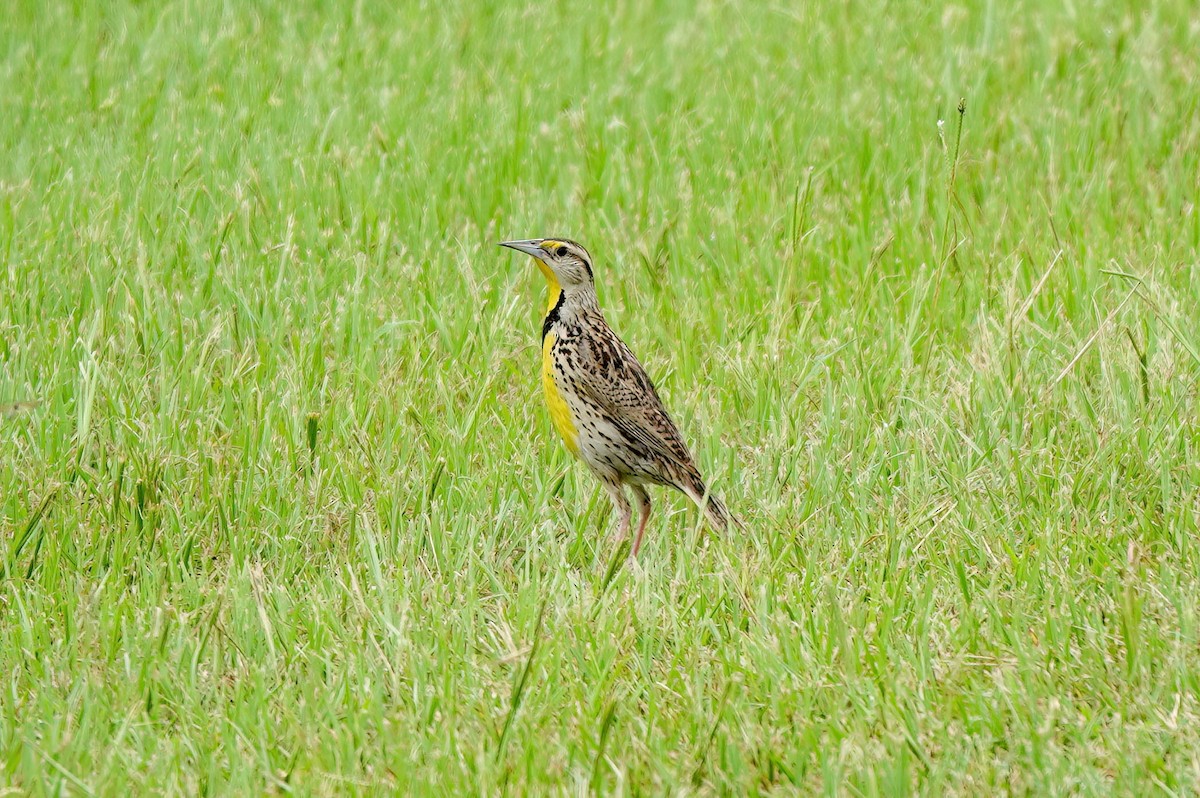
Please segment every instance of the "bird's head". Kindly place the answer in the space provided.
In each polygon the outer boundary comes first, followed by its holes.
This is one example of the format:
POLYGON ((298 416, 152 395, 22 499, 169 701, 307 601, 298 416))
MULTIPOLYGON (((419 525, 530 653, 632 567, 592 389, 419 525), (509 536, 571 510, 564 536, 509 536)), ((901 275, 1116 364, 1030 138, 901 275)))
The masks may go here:
POLYGON ((553 290, 557 288, 567 291, 578 288, 594 288, 590 255, 583 246, 571 240, 559 238, 546 238, 503 242, 499 245, 525 253, 533 257, 553 290))

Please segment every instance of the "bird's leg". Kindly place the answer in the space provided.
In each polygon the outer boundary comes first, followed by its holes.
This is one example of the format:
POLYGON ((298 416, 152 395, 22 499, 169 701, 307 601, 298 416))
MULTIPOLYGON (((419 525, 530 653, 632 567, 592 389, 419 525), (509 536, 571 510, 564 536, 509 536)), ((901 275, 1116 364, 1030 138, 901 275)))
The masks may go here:
POLYGON ((605 481, 604 485, 608 492, 618 515, 617 537, 618 541, 623 540, 629 532, 632 512, 631 507, 620 482, 611 482, 605 481))
POLYGON ((650 498, 645 488, 639 485, 630 485, 639 509, 639 520, 637 530, 635 535, 631 552, 631 557, 636 557, 640 548, 643 536, 651 511, 651 503, 650 498))

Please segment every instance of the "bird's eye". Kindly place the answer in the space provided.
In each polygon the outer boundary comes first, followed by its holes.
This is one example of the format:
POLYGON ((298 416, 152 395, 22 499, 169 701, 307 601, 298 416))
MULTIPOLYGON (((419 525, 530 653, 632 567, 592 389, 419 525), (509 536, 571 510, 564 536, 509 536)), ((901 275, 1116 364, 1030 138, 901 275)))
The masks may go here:
POLYGON ((560 245, 555 251, 556 256, 560 257, 564 257, 568 254, 568 250, 566 246, 562 246, 560 245))

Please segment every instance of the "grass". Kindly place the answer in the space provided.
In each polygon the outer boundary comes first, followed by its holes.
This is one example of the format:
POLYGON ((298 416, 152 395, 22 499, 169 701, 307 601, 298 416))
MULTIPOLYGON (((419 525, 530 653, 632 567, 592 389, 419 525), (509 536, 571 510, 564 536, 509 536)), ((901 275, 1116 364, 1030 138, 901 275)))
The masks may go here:
POLYGON ((1199 20, 1190 2, 897 4, 549 3, 50 2, 8 6, 0 37, 0 784, 28 795, 344 793, 1192 794, 1200 783, 1200 397, 1199 20), (494 242, 556 232, 590 246, 608 319, 642 357, 715 487, 748 523, 744 536, 709 535, 683 497, 661 493, 638 568, 619 561, 606 497, 558 445, 538 396, 537 341, 544 291, 535 269, 494 242))

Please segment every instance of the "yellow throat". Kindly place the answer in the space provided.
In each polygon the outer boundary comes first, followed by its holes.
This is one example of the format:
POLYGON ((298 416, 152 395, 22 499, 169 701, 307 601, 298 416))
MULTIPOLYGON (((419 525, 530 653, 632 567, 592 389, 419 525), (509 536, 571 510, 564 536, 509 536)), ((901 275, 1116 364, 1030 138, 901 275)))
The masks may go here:
MULTIPOLYGON (((558 338, 553 331, 548 331, 543 335, 542 346, 542 383, 546 401, 553 424, 570 452, 575 455, 579 454, 578 433, 570 409, 560 392, 553 365, 552 350, 558 338)), ((538 266, 546 278, 548 286, 548 294, 547 315, 553 310, 561 299, 562 288, 552 270, 538 259, 538 266)))

